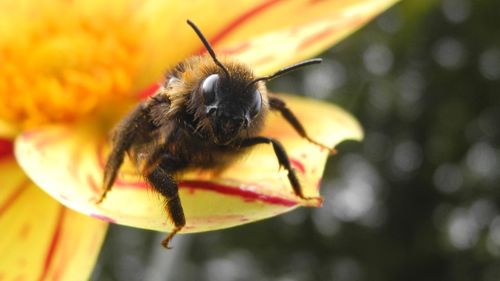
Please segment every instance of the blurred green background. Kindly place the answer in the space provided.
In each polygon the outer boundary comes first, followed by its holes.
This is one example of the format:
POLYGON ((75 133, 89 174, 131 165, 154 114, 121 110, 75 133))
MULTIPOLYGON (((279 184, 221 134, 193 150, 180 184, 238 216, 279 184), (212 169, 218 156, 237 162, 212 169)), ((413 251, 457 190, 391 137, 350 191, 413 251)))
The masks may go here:
POLYGON ((366 137, 362 143, 342 143, 337 155, 329 159, 322 187, 325 205, 319 209, 302 208, 283 216, 223 231, 177 236, 172 243, 174 250, 164 251, 159 244, 163 234, 113 225, 110 230, 92 280, 213 280, 222 281, 267 280, 290 281, 324 280, 345 281, 479 280, 490 281, 500 280, 500 149, 500 0, 403 0, 371 23, 322 55, 326 63, 293 73, 270 83, 271 90, 300 93, 340 105, 359 119, 365 129, 366 137))

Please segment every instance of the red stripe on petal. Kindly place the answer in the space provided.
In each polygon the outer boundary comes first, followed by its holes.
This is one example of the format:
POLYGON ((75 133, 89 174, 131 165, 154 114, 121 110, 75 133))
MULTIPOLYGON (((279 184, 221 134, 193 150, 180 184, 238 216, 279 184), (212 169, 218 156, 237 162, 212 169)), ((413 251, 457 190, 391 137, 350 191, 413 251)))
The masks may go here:
POLYGON ((138 95, 138 97, 140 100, 144 100, 156 93, 160 87, 161 85, 158 83, 154 83, 145 89, 141 91, 138 95))
POLYGON ((257 66, 265 65, 270 63, 277 58, 273 55, 269 54, 255 60, 252 64, 252 65, 257 66))
POLYGON ((345 20, 334 26, 329 26, 325 28, 321 31, 306 38, 297 48, 298 51, 309 47, 313 45, 330 36, 331 34, 350 26, 360 26, 368 19, 361 16, 353 16, 350 18, 345 20))
POLYGON ((311 5, 321 4, 324 0, 310 0, 309 3, 311 5))
POLYGON ((13 156, 13 141, 9 139, 1 139, 0 137, 0 159, 13 156))
POLYGON ((295 201, 281 197, 268 195, 248 190, 243 190, 237 187, 233 186, 227 186, 211 182, 201 181, 189 180, 180 182, 180 188, 187 188, 208 190, 227 195, 237 196, 241 197, 246 201, 260 201, 271 204, 276 205, 280 205, 290 207, 297 205, 299 202, 295 201))
POLYGON ((7 199, 7 200, 2 203, 2 205, 0 205, 0 216, 6 211, 27 188, 29 186, 30 182, 29 180, 26 180, 20 184, 15 190, 7 199))
POLYGON ((293 167, 300 172, 300 173, 305 174, 305 168, 304 164, 300 161, 296 159, 290 159, 290 162, 293 167))
POLYGON ((54 133, 48 134, 42 129, 38 130, 35 130, 24 132, 21 136, 24 141, 33 143, 34 147, 39 150, 43 150, 47 145, 62 141, 67 138, 71 135, 71 131, 67 130, 61 131, 54 133))
MULTIPOLYGON (((190 180, 179 181, 179 188, 187 188, 191 190, 206 190, 232 196, 239 196, 245 201, 260 201, 271 204, 286 206, 288 207, 298 205, 297 201, 292 200, 281 197, 269 195, 249 190, 243 190, 237 186, 225 185, 218 183, 206 181, 190 180)), ((140 181, 126 181, 116 180, 114 187, 117 188, 125 188, 140 189, 149 188, 146 182, 140 181)), ((97 194, 101 192, 99 188, 92 177, 88 175, 87 180, 89 185, 93 192, 97 194)))
POLYGON ((249 41, 246 41, 242 42, 237 45, 229 47, 219 50, 219 53, 225 55, 229 56, 232 55, 239 54, 243 52, 251 47, 251 43, 249 41))
POLYGON ((305 39, 305 40, 301 42, 297 48, 297 50, 301 50, 309 47, 322 40, 323 39, 327 38, 328 36, 332 34, 335 29, 333 27, 330 27, 326 28, 320 32, 313 35, 305 39))
POLYGON ((58 216, 55 229, 51 239, 49 247, 45 258, 43 270, 39 278, 40 281, 46 280, 46 277, 49 271, 54 255, 58 245, 59 239, 61 235, 64 219, 66 212, 65 207, 61 205, 60 204, 58 212, 58 216))
MULTIPOLYGON (((252 191, 240 189, 238 186, 225 185, 213 182, 196 180, 184 180, 179 182, 179 188, 187 188, 193 190, 199 189, 204 190, 208 190, 223 194, 242 197, 246 201, 253 201, 257 200, 276 205, 290 206, 294 206, 298 204, 298 202, 293 200, 287 199, 280 197, 268 195, 252 191)), ((149 185, 145 181, 129 180, 125 180, 119 177, 115 180, 114 187, 115 188, 149 189, 149 185)), ((86 179, 89 186, 94 193, 98 194, 102 191, 99 185, 95 182, 95 178, 91 175, 87 175, 86 179)), ((291 161, 293 166, 301 173, 305 173, 305 167, 301 161, 293 159, 291 161)), ((97 157, 99 165, 103 168, 104 164, 103 153, 103 149, 100 145, 97 150, 97 157)))
MULTIPOLYGON (((208 41, 213 45, 217 44, 218 42, 222 40, 226 37, 237 28, 253 17, 265 11, 270 8, 274 5, 282 1, 280 0, 270 0, 263 2, 242 14, 231 22, 217 34, 208 41)), ((206 51, 204 47, 201 47, 197 53, 200 54, 206 51)))
POLYGON ((106 222, 113 223, 117 223, 115 222, 117 221, 112 218, 99 214, 90 214, 91 217, 96 218, 102 220, 106 222))

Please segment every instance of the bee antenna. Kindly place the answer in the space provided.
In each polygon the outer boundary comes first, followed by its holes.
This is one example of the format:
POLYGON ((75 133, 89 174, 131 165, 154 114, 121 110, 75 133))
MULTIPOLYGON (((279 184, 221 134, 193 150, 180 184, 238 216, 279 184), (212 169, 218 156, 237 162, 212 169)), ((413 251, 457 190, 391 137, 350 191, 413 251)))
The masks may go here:
POLYGON ((196 33, 202 42, 212 58, 215 63, 223 70, 227 77, 228 79, 230 76, 229 72, 227 69, 217 58, 215 53, 213 49, 208 41, 202 33, 200 29, 191 21, 187 19, 187 22, 192 28, 196 33))
POLYGON ((300 62, 286 67, 279 70, 273 74, 267 76, 259 77, 253 80, 247 85, 247 89, 254 84, 260 81, 268 81, 278 77, 284 74, 292 71, 305 66, 313 64, 317 64, 322 62, 322 58, 314 58, 316 59, 311 59, 300 62))

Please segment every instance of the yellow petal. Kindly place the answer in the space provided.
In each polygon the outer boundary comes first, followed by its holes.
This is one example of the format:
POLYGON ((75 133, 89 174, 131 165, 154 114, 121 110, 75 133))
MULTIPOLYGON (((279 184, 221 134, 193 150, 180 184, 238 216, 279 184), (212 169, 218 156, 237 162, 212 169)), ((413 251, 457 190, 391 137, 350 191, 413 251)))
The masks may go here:
MULTIPOLYGON (((94 203, 101 193, 102 171, 108 150, 104 145, 103 132, 98 131, 95 123, 85 126, 53 126, 25 133, 16 140, 16 157, 23 168, 34 181, 59 201, 71 208, 92 216, 116 223, 163 231, 171 230, 172 226, 167 220, 160 197, 149 190, 136 171, 136 169, 126 162, 117 181, 105 200, 100 206, 94 203)), ((204 172, 184 174, 180 183, 180 196, 185 212, 187 224, 182 232, 195 232, 219 229, 262 219, 280 214, 302 205, 318 205, 319 201, 302 201, 294 195, 284 172, 280 170, 271 146, 259 145, 246 156, 215 177, 211 173, 204 172)), ((312 136, 320 142, 333 146, 346 139, 359 139, 363 136, 359 125, 349 114, 332 105, 296 97, 284 96, 292 110, 297 113, 299 118, 312 136)), ((267 121, 267 125, 262 135, 278 138, 287 150, 300 179, 306 196, 319 196, 319 183, 327 156, 327 151, 309 143, 298 136, 290 126, 277 114, 273 112, 267 121)))
POLYGON ((145 55, 145 61, 162 61, 169 65, 150 65, 153 76, 163 72, 166 67, 171 67, 173 62, 177 62, 182 58, 205 51, 204 46, 184 22, 189 18, 197 24, 218 53, 238 56, 243 61, 256 67, 257 73, 265 74, 289 64, 321 52, 356 30, 371 19, 400 0, 325 0, 321 1, 299 0, 280 1, 276 0, 255 1, 241 0, 231 1, 231 5, 220 1, 209 1, 187 2, 173 1, 168 4, 161 4, 156 1, 149 2, 140 11, 145 23, 141 36, 148 51, 145 55), (175 15, 170 13, 176 11, 175 15))
POLYGON ((213 37, 212 42, 217 43, 215 48, 217 52, 238 57, 242 61, 250 65, 258 74, 267 74, 285 66, 317 54, 341 40, 358 29, 374 17, 398 1, 399 0, 351 0, 349 1, 266 1, 268 5, 251 15, 242 22, 235 20, 213 37))
POLYGON ((88 280, 101 246, 107 226, 107 224, 99 220, 87 217, 66 208, 46 194, 29 180, 15 162, 14 156, 0 158, 0 227, 1 231, 0 248, 0 280, 88 280))

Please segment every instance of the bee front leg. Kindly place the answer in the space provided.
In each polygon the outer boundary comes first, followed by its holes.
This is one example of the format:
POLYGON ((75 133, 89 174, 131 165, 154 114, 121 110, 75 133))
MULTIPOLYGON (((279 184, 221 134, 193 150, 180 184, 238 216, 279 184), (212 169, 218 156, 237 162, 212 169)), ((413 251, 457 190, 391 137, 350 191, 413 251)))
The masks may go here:
POLYGON ((241 143, 241 147, 247 147, 259 144, 272 144, 274 151, 279 163, 280 167, 283 167, 288 173, 288 178, 291 185, 293 189, 295 194, 299 197, 306 200, 321 200, 321 198, 315 197, 307 197, 303 195, 302 188, 298 179, 292 167, 288 156, 284 148, 279 141, 271 138, 258 136, 258 137, 247 138, 241 143))
POLYGON ((269 96, 269 105, 272 110, 278 110, 285 119, 295 130, 300 136, 306 139, 310 142, 321 147, 330 151, 330 153, 335 154, 336 150, 335 149, 323 144, 316 141, 310 137, 308 135, 304 128, 300 122, 293 113, 286 105, 284 101, 278 98, 273 96, 269 96))
POLYGON ((114 130, 112 149, 111 153, 109 155, 104 168, 103 187, 103 191, 100 197, 97 201, 98 204, 104 200, 107 194, 111 189, 120 168, 124 160, 125 155, 127 151, 131 146, 136 136, 138 127, 146 122, 146 118, 145 114, 146 110, 143 104, 140 104, 121 122, 118 125, 114 130))
POLYGON ((163 195, 164 199, 165 209, 169 217, 173 223, 175 227, 171 233, 162 241, 162 244, 165 248, 170 249, 168 245, 171 240, 175 235, 178 232, 185 226, 185 218, 183 210, 180 199, 178 193, 178 186, 173 177, 169 174, 162 168, 158 166, 158 167, 153 170, 146 177, 147 180, 156 191, 163 195))

